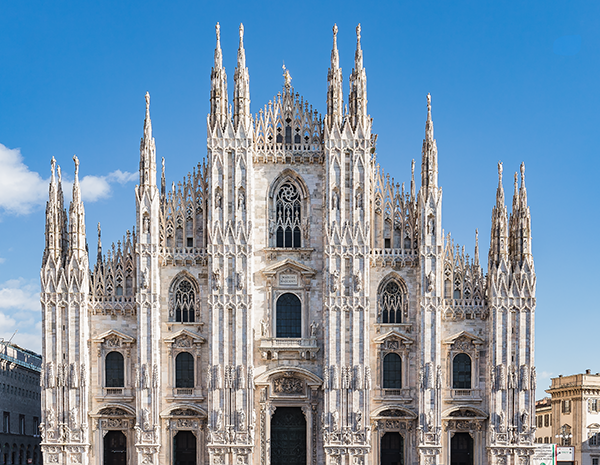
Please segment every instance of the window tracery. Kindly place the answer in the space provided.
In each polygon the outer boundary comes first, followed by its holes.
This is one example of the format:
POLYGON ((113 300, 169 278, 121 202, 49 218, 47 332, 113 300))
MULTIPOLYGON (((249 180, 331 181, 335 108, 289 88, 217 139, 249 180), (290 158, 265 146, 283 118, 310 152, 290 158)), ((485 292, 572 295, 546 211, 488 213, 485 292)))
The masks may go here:
POLYGON ((388 282, 380 293, 379 298, 381 323, 387 324, 390 323, 402 323, 402 316, 406 303, 406 296, 403 288, 395 279, 388 282))
POLYGON ((297 248, 301 247, 301 223, 302 219, 301 210, 301 200, 300 193, 297 187, 290 182, 285 182, 279 189, 276 196, 276 247, 297 248))
POLYGON ((175 280, 171 287, 170 304, 170 309, 169 314, 171 321, 186 323, 192 323, 196 321, 196 290, 194 284, 185 276, 175 280))

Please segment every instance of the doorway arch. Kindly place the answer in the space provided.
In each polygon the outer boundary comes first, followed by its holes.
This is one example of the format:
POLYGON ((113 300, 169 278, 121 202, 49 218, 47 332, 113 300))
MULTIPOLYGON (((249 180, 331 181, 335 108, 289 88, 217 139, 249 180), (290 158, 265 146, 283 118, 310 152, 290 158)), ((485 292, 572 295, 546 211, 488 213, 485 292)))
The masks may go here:
POLYGON ((104 465, 126 465, 127 461, 127 444, 126 437, 122 431, 113 431, 108 432, 104 437, 104 465))
POLYGON ((380 460, 381 465, 404 465, 404 437, 398 432, 387 432, 381 437, 380 452, 381 455, 380 460))
POLYGON ((307 465, 307 426, 305 417, 300 407, 277 407, 277 408, 271 420, 271 465, 307 465))
POLYGON ((455 433, 451 439, 451 465, 473 465, 473 439, 469 433, 462 432, 460 433, 455 433))
POLYGON ((174 463, 176 465, 196 465, 196 457, 197 443, 195 435, 190 431, 179 431, 173 439, 174 463))

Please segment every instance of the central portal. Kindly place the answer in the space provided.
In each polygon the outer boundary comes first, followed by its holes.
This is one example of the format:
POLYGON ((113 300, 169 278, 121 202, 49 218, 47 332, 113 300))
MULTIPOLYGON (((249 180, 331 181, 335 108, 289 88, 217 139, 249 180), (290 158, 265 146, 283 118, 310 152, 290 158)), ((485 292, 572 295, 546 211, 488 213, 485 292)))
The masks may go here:
POLYGON ((381 439, 381 465, 404 465, 404 438, 397 432, 386 432, 381 439))
POLYGON ((126 438, 122 431, 109 431, 104 437, 104 465, 126 465, 127 453, 126 438))
POLYGON ((273 416, 271 422, 271 465, 306 465, 306 459, 307 429, 305 417, 300 407, 278 407, 273 416))
POLYGON ((196 438, 191 431, 179 431, 173 440, 174 444, 175 458, 174 465, 196 465, 196 438))
POLYGON ((469 433, 455 433, 451 440, 451 465, 473 465, 473 440, 469 433))

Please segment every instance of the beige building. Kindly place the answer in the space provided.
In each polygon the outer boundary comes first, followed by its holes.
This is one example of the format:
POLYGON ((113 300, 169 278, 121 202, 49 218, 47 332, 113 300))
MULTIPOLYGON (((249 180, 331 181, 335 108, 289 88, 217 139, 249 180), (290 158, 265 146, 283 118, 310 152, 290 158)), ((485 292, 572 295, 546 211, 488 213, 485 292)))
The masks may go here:
POLYGON ((573 446, 575 453, 575 465, 598 465, 600 457, 600 373, 592 374, 589 369, 586 373, 567 376, 560 376, 552 379, 551 387, 546 391, 551 395, 552 441, 560 445, 573 446))
POLYGON ((487 274, 480 268, 478 244, 471 257, 442 231, 442 190, 438 183, 438 157, 429 95, 419 174, 407 158, 407 186, 395 182, 375 161, 376 139, 367 109, 367 87, 359 27, 348 100, 344 100, 335 26, 324 117, 300 97, 286 71, 282 89, 257 115, 251 115, 249 73, 245 61, 242 26, 230 101, 217 26, 217 43, 211 75, 210 110, 207 120, 207 157, 182 181, 167 189, 165 161, 157 181, 156 153, 147 94, 133 232, 104 252, 98 235, 97 262, 90 271, 77 161, 71 206, 64 209, 60 170, 53 159, 46 219, 46 244, 41 271, 44 345, 42 446, 47 463, 121 464, 336 465, 527 465, 534 446, 535 383, 534 348, 535 281, 524 165, 515 176, 511 214, 507 210, 499 163, 496 199, 490 199, 492 222, 487 274))
POLYGON ((537 401, 535 406, 536 414, 536 430, 535 434, 536 438, 536 443, 554 444, 555 442, 554 436, 552 433, 552 412, 551 397, 545 397, 544 399, 537 401))

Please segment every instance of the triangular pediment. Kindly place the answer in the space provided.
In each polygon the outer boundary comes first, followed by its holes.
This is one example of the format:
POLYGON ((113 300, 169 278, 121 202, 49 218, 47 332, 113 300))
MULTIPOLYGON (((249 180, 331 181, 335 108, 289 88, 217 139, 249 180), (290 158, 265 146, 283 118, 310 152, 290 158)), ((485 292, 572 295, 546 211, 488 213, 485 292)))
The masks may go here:
POLYGON ((595 423, 588 425, 587 429, 600 429, 600 424, 596 423, 595 423))
POLYGON ((462 331, 455 334, 444 340, 444 344, 454 344, 458 340, 462 338, 466 339, 470 341, 475 345, 481 345, 485 342, 482 339, 466 331, 462 331))
POLYGON ((190 340, 194 344, 201 344, 207 342, 204 338, 197 334, 195 334, 190 331, 186 329, 183 329, 164 339, 166 343, 175 343, 179 341, 186 340, 190 340))
POLYGON ((316 274, 316 270, 312 268, 307 266, 288 258, 282 261, 280 261, 263 269, 263 274, 267 276, 273 276, 277 273, 289 269, 290 271, 294 271, 308 277, 312 277, 316 274))
POLYGON ((122 343, 127 344, 131 344, 135 342, 135 338, 115 330, 109 330, 94 338, 93 342, 103 343, 110 340, 118 340, 122 343))
POLYGON ((375 338, 374 339, 375 344, 379 345, 384 343, 388 341, 396 340, 401 341, 403 345, 407 346, 413 344, 414 340, 410 339, 399 332, 395 330, 391 330, 386 333, 375 338))

